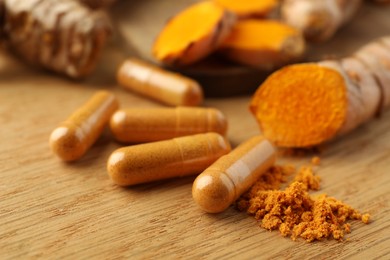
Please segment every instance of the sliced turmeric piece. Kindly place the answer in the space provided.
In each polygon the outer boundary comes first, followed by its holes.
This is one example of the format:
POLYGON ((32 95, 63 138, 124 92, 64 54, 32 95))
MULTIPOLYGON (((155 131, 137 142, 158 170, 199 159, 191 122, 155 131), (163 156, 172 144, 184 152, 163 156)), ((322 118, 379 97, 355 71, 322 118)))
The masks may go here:
POLYGON ((306 39, 319 42, 327 40, 333 36, 338 29, 352 18, 362 3, 362 0, 288 0, 284 0, 281 9, 282 18, 287 23, 302 31, 306 39))
POLYGON ((220 50, 227 58, 242 64, 251 66, 266 70, 271 70, 298 60, 302 57, 305 49, 305 43, 301 33, 297 30, 289 26, 277 21, 267 20, 257 20, 251 19, 249 20, 241 20, 236 23, 231 33, 221 45, 220 50))
POLYGON ((317 145, 349 132, 370 119, 384 108, 390 105, 390 37, 385 37, 362 47, 352 56, 340 60, 324 61, 313 63, 298 64, 285 67, 270 75, 255 93, 250 105, 250 109, 255 116, 264 135, 277 145, 288 147, 307 147, 317 145))
POLYGON ((216 4, 212 2, 205 1, 193 5, 179 13, 168 22, 157 38, 152 51, 155 58, 167 64, 178 65, 184 65, 193 63, 205 57, 215 50, 230 32, 235 20, 235 15, 216 4))
POLYGON ((346 105, 347 101, 345 84, 343 78, 337 71, 314 64, 309 64, 299 65, 300 64, 286 67, 272 74, 262 85, 255 94, 250 105, 250 109, 258 120, 264 135, 268 137, 279 146, 294 147, 302 147, 320 143, 334 136, 345 120, 346 114, 346 105))
POLYGON ((266 17, 276 9, 279 3, 279 0, 239 0, 241 1, 233 0, 213 0, 218 4, 231 11, 236 14, 240 18, 245 18, 252 17, 261 18, 266 17))

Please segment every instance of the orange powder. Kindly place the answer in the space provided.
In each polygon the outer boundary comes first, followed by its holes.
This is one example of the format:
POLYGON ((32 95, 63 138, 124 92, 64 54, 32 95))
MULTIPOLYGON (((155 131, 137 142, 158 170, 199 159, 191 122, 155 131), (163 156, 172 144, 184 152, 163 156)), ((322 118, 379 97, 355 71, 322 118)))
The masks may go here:
POLYGON ((320 157, 316 156, 314 156, 313 158, 312 156, 311 163, 314 165, 320 165, 321 162, 320 157))
POLYGON ((254 195, 260 190, 272 190, 279 189, 281 184, 287 181, 287 176, 289 176, 295 173, 296 171, 295 167, 291 165, 282 166, 278 166, 276 165, 272 167, 266 172, 266 173, 262 175, 258 181, 252 186, 249 192, 250 197, 254 195))
POLYGON ((369 223, 370 215, 366 214, 362 215, 358 211, 338 200, 325 194, 314 197, 308 194, 308 189, 319 189, 320 178, 314 174, 313 169, 309 166, 301 167, 297 173, 293 166, 274 166, 255 183, 250 190, 239 199, 236 204, 239 210, 244 211, 253 216, 259 221, 260 226, 268 230, 273 230, 278 229, 283 236, 289 237, 294 240, 300 237, 309 242, 326 238, 333 238, 337 240, 342 240, 345 234, 351 232, 351 227, 347 220, 360 220, 364 223, 369 223), (285 190, 279 190, 281 183, 286 182, 286 176, 295 174, 295 181, 290 184, 285 190))
POLYGON ((312 167, 306 166, 302 167, 301 167, 294 179, 294 180, 303 184, 306 190, 319 190, 320 186, 320 177, 315 175, 314 174, 312 167))

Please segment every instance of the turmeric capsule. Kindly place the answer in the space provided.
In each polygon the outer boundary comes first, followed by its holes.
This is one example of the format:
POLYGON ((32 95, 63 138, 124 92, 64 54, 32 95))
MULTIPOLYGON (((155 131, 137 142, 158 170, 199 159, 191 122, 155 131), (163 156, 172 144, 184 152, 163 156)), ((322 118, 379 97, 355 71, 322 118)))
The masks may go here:
POLYGON ((137 108, 117 110, 111 118, 110 123, 111 131, 117 140, 123 142, 135 143, 146 142, 170 139, 176 137, 200 133, 211 132, 215 132, 225 136, 227 128, 227 121, 224 115, 219 110, 212 108, 177 107, 175 108, 155 108, 149 109, 137 108))
POLYGON ((190 136, 180 137, 174 139, 125 147, 119 149, 113 152, 108 160, 107 167, 108 172, 113 182, 121 186, 125 186, 154 181, 168 178, 185 176, 200 173, 221 156, 229 152, 231 148, 227 140, 217 133, 207 133, 205 134, 199 134, 190 136))
POLYGON ((113 113, 118 109, 118 102, 116 98, 112 93, 105 91, 98 91, 91 99, 76 111, 65 121, 52 132, 49 140, 51 148, 56 155, 65 161, 73 161, 78 159, 84 155, 85 153, 99 137, 103 131, 113 113))
POLYGON ((221 212, 227 208, 255 183, 258 178, 269 168, 274 164, 275 158, 275 150, 271 143, 262 136, 257 136, 248 140, 240 145, 230 153, 221 157, 195 179, 192 190, 192 194, 195 201, 204 211, 211 213, 216 213, 221 212))
POLYGON ((203 91, 197 82, 184 76, 164 70, 158 67, 136 59, 128 59, 123 62, 118 71, 117 76, 118 83, 124 87, 138 93, 166 104, 176 106, 195 106, 200 104, 203 100, 203 91))

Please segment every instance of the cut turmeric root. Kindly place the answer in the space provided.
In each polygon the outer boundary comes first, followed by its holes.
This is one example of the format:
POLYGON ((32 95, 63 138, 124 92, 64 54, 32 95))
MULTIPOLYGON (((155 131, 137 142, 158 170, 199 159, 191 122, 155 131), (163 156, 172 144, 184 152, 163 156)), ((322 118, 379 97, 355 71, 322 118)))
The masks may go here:
POLYGON ((235 15, 215 3, 205 1, 193 5, 181 12, 170 20, 166 25, 157 38, 153 47, 153 54, 156 59, 166 64, 179 65, 184 65, 193 63, 205 57, 215 50, 227 36, 230 32, 235 20, 235 15))
POLYGON ((232 60, 242 64, 259 68, 268 71, 296 61, 300 59, 304 53, 305 47, 304 39, 299 31, 289 26, 277 21, 267 20, 242 20, 237 22, 228 38, 221 45, 220 50, 225 56, 232 60))
POLYGON ((108 36, 111 30, 109 20, 105 13, 100 11, 93 11, 79 2, 72 0, 52 1, 54 0, 4 0, 4 39, 11 49, 23 59, 36 66, 40 66, 74 78, 78 78, 88 75, 94 68, 101 51, 108 36))
POLYGON ((249 17, 258 18, 262 18, 266 17, 275 10, 278 6, 280 0, 239 0, 241 1, 233 0, 214 0, 214 2, 234 13, 240 18, 251 18, 249 17))
POLYGON ((352 18, 361 4, 362 0, 288 0, 284 0, 282 5, 281 12, 284 21, 294 27, 302 31, 306 39, 313 41, 324 41, 332 37, 339 28, 352 18))
POLYGON ((264 135, 278 146, 289 147, 308 147, 318 145, 350 131, 373 117, 390 104, 390 37, 385 37, 363 47, 352 56, 339 60, 332 60, 315 63, 298 64, 285 67, 272 74, 259 88, 251 100, 250 109, 256 118, 264 135))

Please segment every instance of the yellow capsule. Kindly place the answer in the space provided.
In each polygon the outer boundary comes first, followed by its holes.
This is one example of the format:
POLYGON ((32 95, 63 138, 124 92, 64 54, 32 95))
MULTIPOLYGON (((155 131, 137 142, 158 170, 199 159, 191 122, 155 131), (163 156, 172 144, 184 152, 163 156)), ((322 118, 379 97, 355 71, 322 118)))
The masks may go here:
POLYGON ((126 59, 119 68, 117 75, 118 83, 124 87, 140 94, 169 105, 178 106, 196 106, 203 102, 203 91, 197 82, 189 78, 176 73, 170 72, 162 69, 158 67, 136 59, 126 59))
POLYGON ((131 185, 175 177, 179 177, 196 174, 202 171, 210 165, 221 156, 229 152, 231 148, 229 142, 223 137, 216 133, 208 133, 204 134, 199 134, 190 136, 180 137, 174 139, 125 147, 119 149, 113 152, 109 158, 107 164, 107 168, 109 175, 114 183, 123 186, 131 185))
POLYGON ((230 153, 221 157, 195 179, 192 190, 192 194, 195 201, 204 211, 211 213, 216 213, 221 212, 227 208, 255 183, 258 178, 269 168, 274 164, 275 158, 275 150, 271 143, 262 136, 257 136, 248 140, 240 145, 230 153))
POLYGON ((99 137, 108 123, 111 116, 119 107, 116 97, 111 93, 107 91, 98 91, 91 99, 76 111, 65 121, 52 132, 49 140, 52 151, 64 161, 73 161, 78 159, 83 156, 86 152, 99 137))
POLYGON ((225 136, 227 128, 227 121, 224 115, 219 110, 212 108, 177 107, 175 108, 153 108, 149 109, 141 108, 122 109, 115 112, 110 121, 110 127, 114 136, 118 141, 130 143, 137 143, 154 141, 170 139, 176 137, 190 135, 200 133, 215 132, 225 136))

